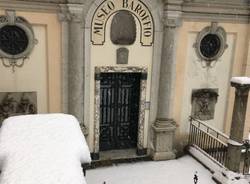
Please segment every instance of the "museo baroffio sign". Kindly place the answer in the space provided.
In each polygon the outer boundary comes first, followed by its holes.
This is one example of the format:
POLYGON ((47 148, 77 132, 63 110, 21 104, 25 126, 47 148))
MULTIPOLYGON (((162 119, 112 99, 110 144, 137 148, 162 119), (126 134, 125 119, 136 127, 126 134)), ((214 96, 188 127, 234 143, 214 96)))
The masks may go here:
POLYGON ((93 45, 103 45, 105 41, 105 34, 106 22, 108 21, 109 17, 115 13, 120 10, 126 10, 132 13, 138 20, 140 24, 140 41, 143 47, 144 46, 151 46, 153 42, 154 32, 154 24, 152 16, 149 10, 145 4, 139 0, 105 0, 104 2, 100 4, 96 10, 92 20, 91 31, 91 40, 93 45))

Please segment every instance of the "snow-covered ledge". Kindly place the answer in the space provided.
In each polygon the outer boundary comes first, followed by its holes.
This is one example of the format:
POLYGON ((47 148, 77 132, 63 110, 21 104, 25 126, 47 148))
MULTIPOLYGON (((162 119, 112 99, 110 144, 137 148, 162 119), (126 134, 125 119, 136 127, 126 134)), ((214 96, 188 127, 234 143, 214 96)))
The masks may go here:
POLYGON ((86 184, 83 171, 81 165, 82 164, 91 162, 90 152, 84 136, 81 130, 79 122, 74 116, 65 114, 38 114, 36 115, 29 115, 15 116, 5 119, 0 130, 0 156, 1 184, 14 183, 30 184, 34 183, 39 184, 63 184, 67 183, 78 184, 86 184))
POLYGON ((234 83, 242 85, 250 85, 250 77, 232 77, 231 79, 231 83, 234 83))
POLYGON ((243 144, 231 139, 228 139, 227 143, 228 141, 228 144, 230 144, 234 146, 242 146, 243 144))

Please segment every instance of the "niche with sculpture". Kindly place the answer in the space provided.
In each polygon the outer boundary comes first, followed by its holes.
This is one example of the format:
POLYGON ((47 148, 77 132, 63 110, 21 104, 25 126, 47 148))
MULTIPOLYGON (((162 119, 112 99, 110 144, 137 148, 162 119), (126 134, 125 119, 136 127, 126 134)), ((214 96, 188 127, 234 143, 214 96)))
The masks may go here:
POLYGON ((29 114, 36 114, 37 112, 37 97, 36 92, 0 92, 0 124, 5 119, 11 116, 29 114))
POLYGON ((196 89, 192 91, 192 110, 191 114, 194 118, 205 121, 205 120, 209 120, 214 119, 215 108, 216 102, 217 104, 218 93, 218 89, 210 89, 207 88, 203 89, 196 89))

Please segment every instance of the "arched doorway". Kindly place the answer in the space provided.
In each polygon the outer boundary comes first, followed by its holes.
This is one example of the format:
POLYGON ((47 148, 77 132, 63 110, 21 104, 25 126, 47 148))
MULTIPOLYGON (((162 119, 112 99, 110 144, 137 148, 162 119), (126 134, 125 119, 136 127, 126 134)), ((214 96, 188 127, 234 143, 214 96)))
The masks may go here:
MULTIPOLYGON (((85 41, 86 50, 85 76, 87 80, 85 84, 85 89, 91 89, 85 92, 85 115, 89 116, 85 118, 85 122, 90 122, 89 129, 90 146, 93 153, 97 155, 100 151, 107 150, 133 148, 140 154, 146 154, 147 149, 149 110, 149 106, 151 87, 151 78, 153 51, 154 29, 154 24, 152 16, 150 12, 143 2, 134 0, 134 4, 124 5, 122 0, 117 1, 104 1, 92 9, 93 14, 90 16, 92 23, 87 29, 86 33, 92 36, 85 41), (119 18, 115 17, 120 14, 124 13, 126 18, 131 20, 132 16, 135 26, 135 37, 132 30, 125 30, 130 32, 127 37, 122 34, 118 35, 112 33, 112 26, 114 26, 114 19, 119 22, 119 18), (128 102, 130 98, 137 99, 128 102), (120 38, 123 42, 118 42, 120 38)), ((133 29, 133 25, 124 24, 133 29)))

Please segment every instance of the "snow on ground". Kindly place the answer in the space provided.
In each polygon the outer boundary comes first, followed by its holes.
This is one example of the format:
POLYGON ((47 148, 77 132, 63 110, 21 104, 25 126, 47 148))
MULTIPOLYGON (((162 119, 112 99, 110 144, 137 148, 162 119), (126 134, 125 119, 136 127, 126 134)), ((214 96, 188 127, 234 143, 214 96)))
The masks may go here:
POLYGON ((5 120, 0 130, 0 169, 2 172, 0 175, 0 184, 81 184, 86 184, 80 163, 90 162, 90 153, 83 134, 82 133, 78 121, 72 115, 58 114, 45 114, 43 115, 31 115, 11 117, 5 120))
POLYGON ((212 171, 213 171, 213 178, 215 178, 219 183, 226 184, 249 184, 247 180, 243 174, 237 173, 231 171, 226 168, 216 160, 196 145, 191 145, 188 150, 191 155, 192 155, 198 160, 205 165, 212 171))
POLYGON ((98 168, 90 170, 87 170, 87 174, 86 179, 88 184, 103 184, 104 180, 108 184, 194 184, 193 178, 196 171, 198 172, 198 184, 216 184, 212 179, 212 174, 198 162, 190 156, 185 156, 175 160, 163 161, 150 161, 133 163, 123 164, 108 167, 98 168))

